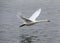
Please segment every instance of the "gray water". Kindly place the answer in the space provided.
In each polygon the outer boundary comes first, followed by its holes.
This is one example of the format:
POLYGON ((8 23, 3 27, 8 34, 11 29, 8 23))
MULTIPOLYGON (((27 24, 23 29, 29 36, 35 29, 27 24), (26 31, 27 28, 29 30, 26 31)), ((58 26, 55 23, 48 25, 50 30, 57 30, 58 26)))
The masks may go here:
POLYGON ((60 43, 60 0, 0 0, 0 43, 60 43), (16 14, 17 16, 19 14, 24 16, 28 18, 29 17, 38 9, 41 8, 42 9, 41 13, 37 19, 37 20, 42 19, 47 19, 51 21, 52 22, 46 23, 48 22, 42 22, 38 24, 36 24, 32 26, 27 26, 29 27, 25 26, 21 28, 19 27, 22 23, 22 20, 17 18, 16 14))

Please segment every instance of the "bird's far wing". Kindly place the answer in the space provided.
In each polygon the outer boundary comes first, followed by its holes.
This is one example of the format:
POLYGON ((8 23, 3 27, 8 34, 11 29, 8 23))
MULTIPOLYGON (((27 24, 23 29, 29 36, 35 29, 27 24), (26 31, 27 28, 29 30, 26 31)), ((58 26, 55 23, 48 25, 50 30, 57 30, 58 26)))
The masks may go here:
POLYGON ((24 20, 25 23, 32 22, 32 21, 22 16, 19 17, 24 20))
POLYGON ((33 14, 29 19, 30 20, 35 21, 36 17, 37 18, 41 12, 41 8, 39 9, 34 13, 33 14))

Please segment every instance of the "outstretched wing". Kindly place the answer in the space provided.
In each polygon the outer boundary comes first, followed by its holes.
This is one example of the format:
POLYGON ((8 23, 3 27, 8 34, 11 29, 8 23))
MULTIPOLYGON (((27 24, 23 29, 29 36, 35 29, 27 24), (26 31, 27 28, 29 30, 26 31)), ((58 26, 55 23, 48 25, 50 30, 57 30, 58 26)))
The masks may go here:
POLYGON ((39 9, 34 13, 33 14, 29 19, 30 20, 35 21, 36 17, 37 18, 41 12, 41 8, 39 9))
POLYGON ((24 16, 20 16, 22 20, 23 18, 24 22, 24 23, 28 23, 32 22, 32 21, 28 19, 23 17, 24 16))

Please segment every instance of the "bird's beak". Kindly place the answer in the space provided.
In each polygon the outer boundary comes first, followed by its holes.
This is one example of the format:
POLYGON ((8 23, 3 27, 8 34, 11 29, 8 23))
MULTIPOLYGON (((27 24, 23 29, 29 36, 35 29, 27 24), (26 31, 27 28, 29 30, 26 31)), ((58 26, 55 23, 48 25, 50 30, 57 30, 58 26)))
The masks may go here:
POLYGON ((49 19, 47 22, 51 22, 49 19))
POLYGON ((46 19, 45 21, 49 22, 51 21, 46 19))

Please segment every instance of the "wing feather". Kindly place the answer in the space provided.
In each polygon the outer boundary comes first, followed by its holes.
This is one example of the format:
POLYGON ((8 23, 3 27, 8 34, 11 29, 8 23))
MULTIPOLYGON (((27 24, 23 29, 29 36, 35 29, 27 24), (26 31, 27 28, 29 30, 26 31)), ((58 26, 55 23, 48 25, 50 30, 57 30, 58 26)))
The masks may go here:
POLYGON ((41 12, 41 8, 39 9, 34 13, 33 14, 29 19, 30 20, 35 21, 36 17, 37 18, 41 12))
POLYGON ((20 16, 22 20, 23 18, 24 22, 24 23, 28 23, 32 22, 32 21, 22 16, 20 16))

